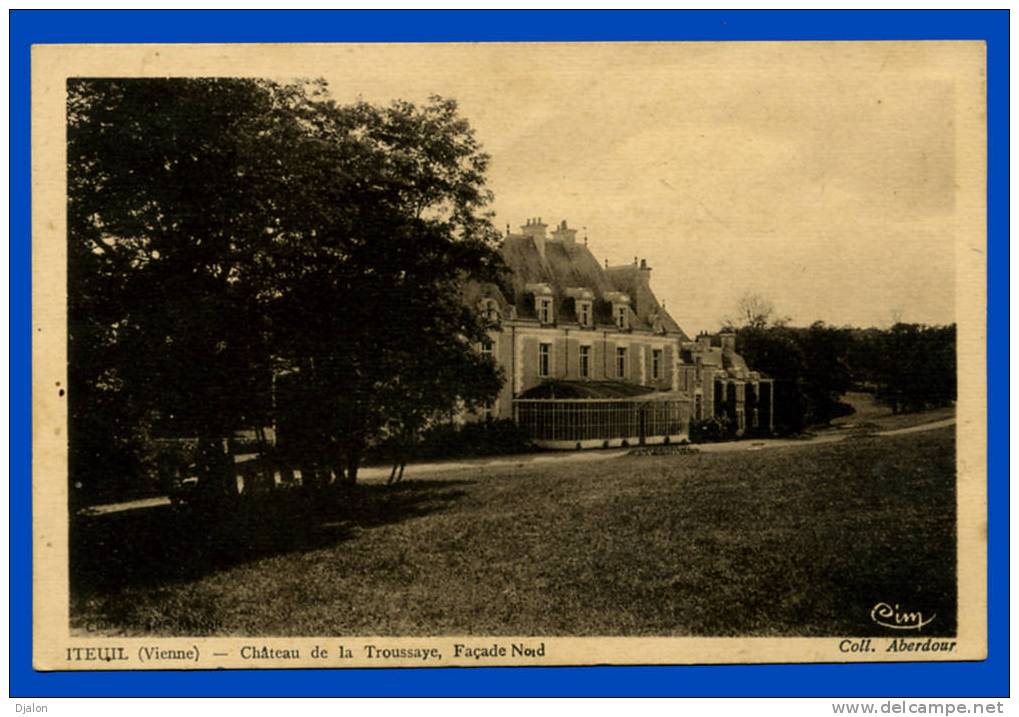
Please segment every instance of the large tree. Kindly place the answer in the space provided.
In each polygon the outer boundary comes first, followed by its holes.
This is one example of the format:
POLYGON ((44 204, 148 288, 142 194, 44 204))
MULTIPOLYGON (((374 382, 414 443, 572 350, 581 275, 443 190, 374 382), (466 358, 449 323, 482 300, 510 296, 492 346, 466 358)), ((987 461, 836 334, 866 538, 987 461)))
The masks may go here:
POLYGON ((267 369, 263 321, 244 273, 271 217, 264 187, 244 178, 267 170, 281 153, 266 151, 265 138, 272 130, 282 89, 267 83, 232 79, 100 80, 81 79, 68 82, 68 266, 71 474, 86 488, 100 489, 137 476, 151 430, 198 437, 212 445, 240 424, 260 421, 266 408, 267 369))
MULTIPOLYGON (((403 101, 382 108, 362 102, 348 107, 319 101, 307 108, 307 154, 294 164, 293 190, 283 199, 289 205, 263 254, 265 297, 270 308, 275 350, 291 364, 305 390, 313 389, 317 429, 307 426, 300 433, 319 447, 318 464, 353 483, 366 447, 397 422, 406 430, 423 425, 427 416, 460 405, 474 408, 495 395, 499 382, 495 364, 478 356, 473 347, 487 338, 479 312, 461 302, 462 283, 469 279, 494 280, 500 267, 496 233, 485 210, 492 197, 483 183, 488 157, 482 153, 468 123, 458 116, 455 102, 434 98, 422 108, 403 101)), ((309 446, 299 448, 308 459, 309 446)))
POLYGON ((849 359, 852 345, 852 332, 848 329, 830 326, 819 320, 806 328, 791 326, 788 318, 776 315, 774 304, 761 294, 746 291, 736 303, 736 316, 725 322, 727 328, 737 332, 737 347, 752 367, 775 380, 775 398, 774 405, 776 430, 785 433, 799 432, 809 425, 826 423, 850 409, 839 399, 852 387, 853 377, 849 359))
POLYGON ((878 357, 868 377, 875 387, 875 397, 890 407, 894 413, 922 410, 927 408, 950 405, 956 400, 957 382, 956 343, 956 325, 930 326, 898 322, 880 334, 860 337, 860 341, 872 355, 878 357))
POLYGON ((381 399, 393 385, 415 385, 420 403, 436 411, 453 402, 479 404, 494 392, 496 368, 470 351, 485 329, 474 312, 459 302, 459 287, 468 277, 491 278, 498 267, 493 231, 484 210, 491 197, 483 185, 487 159, 453 102, 436 99, 421 108, 400 101, 385 109, 364 103, 343 107, 327 99, 324 84, 281 85, 263 80, 208 79, 74 80, 68 84, 69 294, 72 454, 72 480, 96 483, 137 468, 139 437, 153 426, 169 433, 195 435, 212 446, 237 427, 265 422, 270 411, 272 377, 285 370, 301 384, 302 415, 314 418, 314 439, 301 447, 334 470, 342 463, 352 481, 364 449, 390 421, 400 402, 381 399), (419 368, 438 363, 454 369, 453 380, 432 391, 415 376, 419 368))
POLYGON ((747 290, 737 301, 735 316, 725 320, 724 324, 734 327, 745 327, 757 329, 762 329, 771 324, 775 314, 774 304, 765 295, 747 290))

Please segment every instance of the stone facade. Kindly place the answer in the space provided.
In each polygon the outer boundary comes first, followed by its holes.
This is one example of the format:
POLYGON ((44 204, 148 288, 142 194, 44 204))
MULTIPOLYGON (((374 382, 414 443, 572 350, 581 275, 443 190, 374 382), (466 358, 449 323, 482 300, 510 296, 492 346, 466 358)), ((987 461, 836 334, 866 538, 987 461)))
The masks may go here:
POLYGON ((685 342, 680 351, 680 360, 677 367, 679 390, 687 392, 693 400, 692 420, 700 420, 715 416, 727 415, 736 425, 738 434, 755 429, 770 431, 774 429, 774 381, 749 368, 744 360, 735 350, 735 334, 724 332, 715 337, 703 333, 692 342, 685 342))
POLYGON ((672 318, 651 290, 651 269, 645 259, 621 266, 600 265, 588 248, 586 237, 580 241, 564 220, 551 233, 540 219, 528 220, 516 234, 508 231, 500 250, 510 273, 499 284, 471 284, 466 291, 466 300, 476 306, 490 321, 489 342, 478 349, 491 354, 504 370, 507 378, 497 400, 487 411, 488 417, 514 419, 516 401, 537 387, 553 382, 616 382, 645 387, 650 392, 666 392, 689 404, 689 416, 695 420, 726 412, 743 429, 769 426, 772 400, 771 381, 750 370, 735 350, 733 335, 722 334, 714 346, 711 337, 701 336, 692 341, 672 318), (763 393, 768 396, 766 407, 760 401, 763 393))

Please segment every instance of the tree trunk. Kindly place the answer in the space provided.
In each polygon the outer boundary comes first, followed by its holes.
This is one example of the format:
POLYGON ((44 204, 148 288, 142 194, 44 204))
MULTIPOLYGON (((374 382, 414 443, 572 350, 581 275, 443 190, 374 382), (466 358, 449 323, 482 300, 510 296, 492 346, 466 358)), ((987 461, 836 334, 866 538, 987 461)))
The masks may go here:
POLYGON ((347 469, 346 482, 350 485, 356 485, 358 470, 362 454, 362 450, 360 446, 349 447, 346 454, 347 460, 347 469))
POLYGON ((204 436, 199 439, 198 458, 197 463, 199 483, 199 490, 204 497, 215 502, 237 498, 237 481, 232 456, 226 451, 222 438, 204 436))
POLYGON ((343 451, 334 444, 331 447, 327 459, 331 472, 335 476, 334 483, 336 486, 346 484, 345 465, 345 461, 343 451))

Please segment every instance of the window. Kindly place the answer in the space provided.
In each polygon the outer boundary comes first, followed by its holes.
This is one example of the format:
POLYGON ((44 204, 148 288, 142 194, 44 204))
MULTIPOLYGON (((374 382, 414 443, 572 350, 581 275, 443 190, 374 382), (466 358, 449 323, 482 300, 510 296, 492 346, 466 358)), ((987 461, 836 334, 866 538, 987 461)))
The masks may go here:
POLYGON ((540 377, 546 377, 550 376, 551 353, 551 344, 541 343, 539 345, 538 368, 540 377))
POLYGON ((539 304, 539 318, 542 324, 552 323, 552 298, 541 298, 539 304))
POLYGON ((591 346, 579 346, 579 372, 581 378, 590 378, 590 354, 591 346))
POLYGON ((487 340, 482 341, 480 347, 480 353, 485 356, 491 358, 493 353, 494 343, 489 339, 485 339, 487 340))
POLYGON ((624 304, 616 307, 616 322, 617 326, 621 329, 626 329, 627 308, 624 304))
POLYGON ((621 347, 616 349, 616 372, 618 378, 625 378, 626 372, 626 348, 621 347))
POLYGON ((652 349, 652 380, 659 380, 661 377, 661 371, 662 349, 652 349))
POLYGON ((584 301, 579 304, 579 324, 586 327, 591 325, 591 303, 584 301))

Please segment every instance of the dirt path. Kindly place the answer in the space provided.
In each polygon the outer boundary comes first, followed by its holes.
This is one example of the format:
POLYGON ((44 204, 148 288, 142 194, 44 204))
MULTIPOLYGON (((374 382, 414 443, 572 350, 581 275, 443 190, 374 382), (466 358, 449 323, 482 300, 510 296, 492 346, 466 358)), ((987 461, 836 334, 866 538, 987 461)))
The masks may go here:
MULTIPOLYGON (((484 475, 486 469, 537 467, 546 464, 582 463, 617 458, 627 455, 631 448, 616 449, 535 453, 501 457, 408 464, 403 480, 413 480, 449 474, 448 480, 472 480, 484 475)), ((835 428, 808 438, 796 439, 760 439, 695 445, 696 450, 702 453, 720 453, 763 450, 771 448, 813 446, 841 442, 855 433, 845 429, 835 428)), ((90 507, 84 510, 89 516, 162 506, 171 503, 166 496, 90 507)), ((954 425, 957 420, 953 417, 908 427, 874 432, 868 435, 887 436, 934 430, 954 425)), ((368 466, 359 470, 359 480, 368 483, 382 483, 388 478, 391 468, 387 466, 368 466)))
POLYGON ((885 436, 905 434, 935 429, 950 426, 956 424, 956 419, 953 417, 936 421, 903 428, 881 431, 877 432, 877 435, 885 436))
MULTIPOLYGON (((433 476, 438 474, 463 472, 467 475, 455 475, 450 478, 472 479, 484 469, 513 467, 524 468, 549 463, 579 463, 617 458, 628 454, 631 449, 619 449, 540 453, 471 461, 451 461, 431 463, 409 464, 406 469, 404 481, 433 476)), ((694 445, 697 451, 704 453, 719 453, 763 450, 768 448, 811 446, 841 442, 855 433, 845 429, 833 429, 808 438, 794 439, 763 439, 694 445)), ((954 425, 957 420, 953 417, 904 428, 872 432, 868 435, 887 436, 934 430, 954 425)), ((369 467, 361 470, 359 476, 367 482, 381 482, 388 478, 390 469, 386 467, 369 467)))
POLYGON ((109 504, 91 506, 81 510, 81 513, 87 515, 97 515, 157 507, 171 504, 170 498, 163 496, 158 497, 148 498, 109 504))

